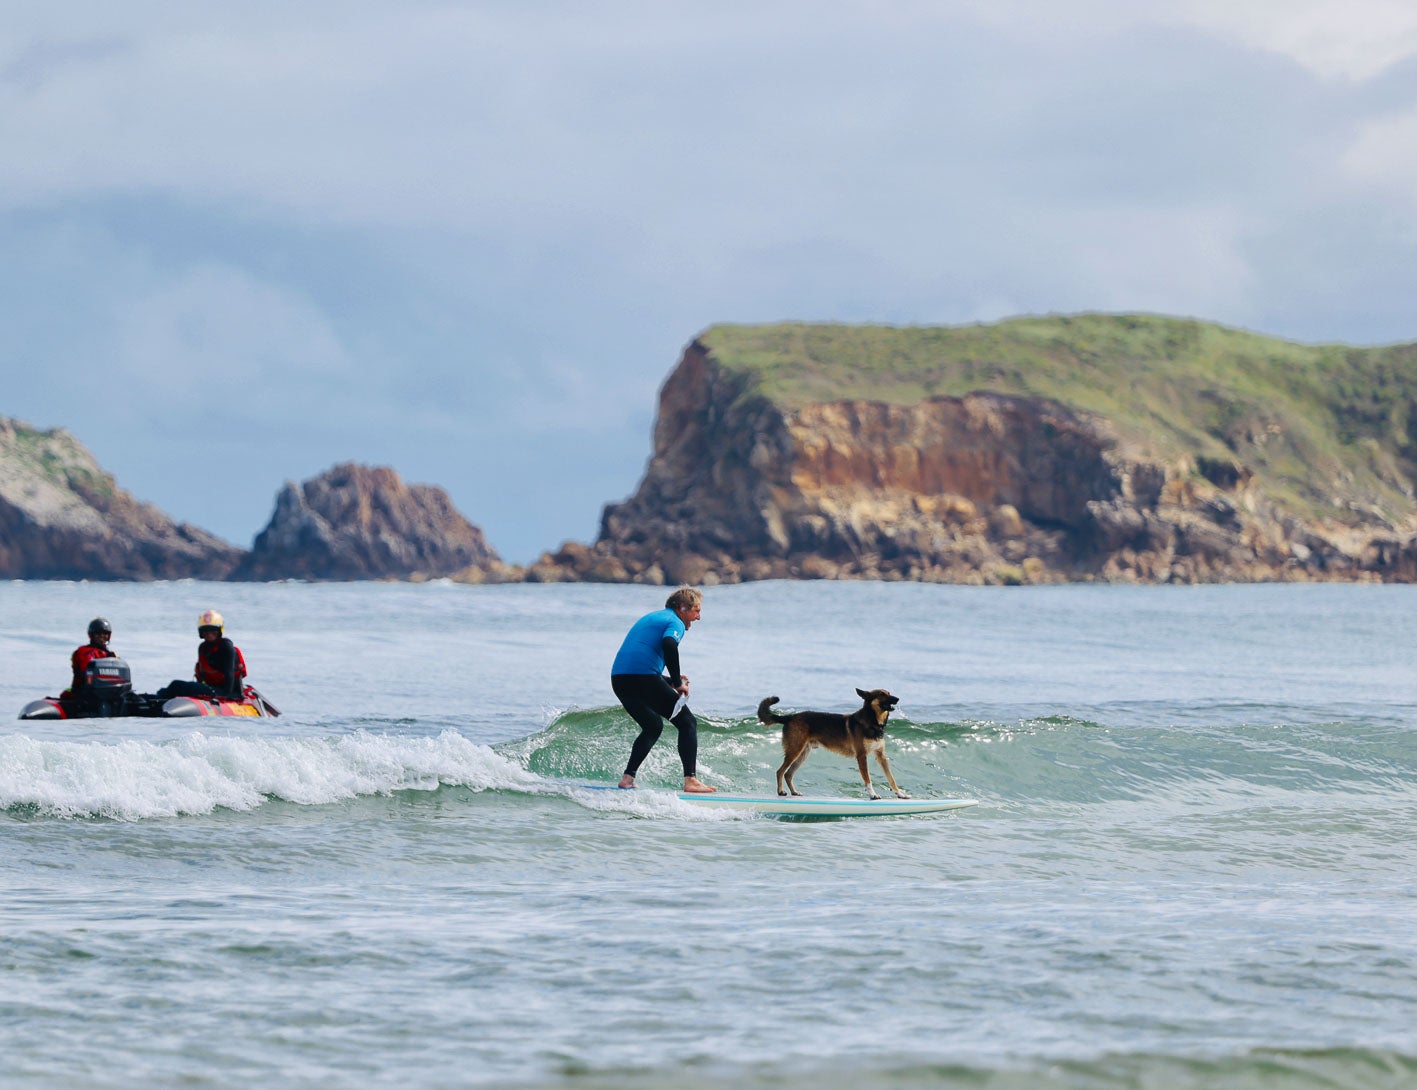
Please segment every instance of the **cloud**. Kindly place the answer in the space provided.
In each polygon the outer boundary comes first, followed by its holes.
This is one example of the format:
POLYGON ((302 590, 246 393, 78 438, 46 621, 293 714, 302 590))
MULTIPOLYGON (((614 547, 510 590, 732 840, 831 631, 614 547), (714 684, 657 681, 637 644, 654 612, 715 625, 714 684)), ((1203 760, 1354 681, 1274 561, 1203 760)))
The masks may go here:
POLYGON ((254 279, 240 268, 203 263, 172 275, 156 274, 143 286, 130 285, 114 305, 112 359, 129 390, 143 401, 170 394, 199 406, 221 399, 240 419, 254 412, 270 412, 271 405, 257 406, 237 393, 280 385, 290 402, 307 406, 311 398, 339 399, 351 360, 328 321, 309 301, 254 279))
POLYGON ((1289 58, 1325 79, 1369 80, 1417 56, 1417 8, 1403 0, 1246 0, 1243 4, 1229 0, 1193 0, 1180 6, 1179 19, 1229 40, 1289 58))
MULTIPOLYGON (((963 0, 933 10, 969 13, 977 21, 1000 28, 1014 38, 1068 47, 1129 35, 1139 28, 1156 27, 1197 31, 1219 43, 1228 43, 1287 59, 1325 80, 1368 81, 1417 55, 1417 9, 1405 0, 1178 0, 1164 4, 1140 4, 1125 0, 963 0)), ((903 5, 914 21, 927 17, 914 5, 903 5)))
MULTIPOLYGON (((74 370, 66 402, 139 414, 148 406, 168 405, 184 413, 215 407, 240 421, 255 410, 240 391, 280 386, 288 403, 309 405, 312 392, 332 393, 353 362, 327 316, 297 285, 261 279, 252 269, 207 258, 182 264, 159 261, 128 246, 113 233, 72 220, 62 223, 31 224, 8 235, 8 241, 28 254, 25 280, 10 283, 9 294, 24 301, 35 323, 20 339, 58 332, 64 314, 81 317, 57 339, 57 351, 74 370)), ((29 371, 18 374, 16 386, 39 393, 51 389, 49 375, 29 371)))
POLYGON ((1393 202, 1405 211, 1405 229, 1409 236, 1417 234, 1417 108, 1412 111, 1376 118, 1366 123, 1341 159, 1342 170, 1358 189, 1393 202))
POLYGON ((1146 4, 1109 0, 661 2, 266 2, 233 8, 80 2, 11 5, 0 63, 0 339, 8 348, 4 412, 71 426, 133 492, 239 541, 259 530, 279 483, 349 458, 391 464, 409 479, 441 484, 513 559, 594 530, 601 504, 629 493, 647 455, 656 390, 691 336, 714 322, 801 319, 917 323, 985 320, 1022 312, 1112 309, 1187 313, 1286 336, 1370 342, 1413 336, 1407 289, 1417 248, 1417 125, 1408 75, 1417 17, 1381 0, 1146 4), (211 494, 211 462, 235 479, 211 494))

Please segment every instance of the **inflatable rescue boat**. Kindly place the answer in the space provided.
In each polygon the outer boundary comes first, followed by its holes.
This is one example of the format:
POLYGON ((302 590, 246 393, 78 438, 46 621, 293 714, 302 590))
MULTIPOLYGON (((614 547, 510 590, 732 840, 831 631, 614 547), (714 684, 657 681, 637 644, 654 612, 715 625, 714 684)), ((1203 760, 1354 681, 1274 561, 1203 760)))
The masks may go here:
POLYGON ((26 705, 18 717, 22 720, 40 720, 127 717, 171 718, 205 716, 232 716, 259 717, 280 715, 280 711, 270 704, 251 686, 245 686, 241 700, 211 696, 175 696, 165 699, 153 695, 132 692, 131 670, 124 660, 113 657, 92 660, 87 671, 87 684, 77 695, 67 691, 59 697, 43 697, 26 705))

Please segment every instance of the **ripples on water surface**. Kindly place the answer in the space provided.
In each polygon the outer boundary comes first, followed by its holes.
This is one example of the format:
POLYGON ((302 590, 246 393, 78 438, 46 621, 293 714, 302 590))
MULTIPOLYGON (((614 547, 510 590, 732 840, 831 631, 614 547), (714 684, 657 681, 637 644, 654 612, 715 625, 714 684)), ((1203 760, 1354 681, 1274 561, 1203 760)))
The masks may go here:
MULTIPOLYGON (((702 774, 735 792, 770 793, 780 748, 752 711, 769 694, 789 708, 849 709, 855 686, 886 686, 903 698, 889 743, 898 780, 915 795, 970 795, 982 805, 946 816, 796 823, 698 810, 663 791, 591 792, 564 783, 615 779, 633 735, 603 676, 625 627, 666 593, 639 587, 1 584, 0 710, 56 690, 90 616, 105 614, 142 690, 190 672, 199 609, 221 607, 260 687, 288 713, 276 721, 0 723, 0 1085, 7 1087, 785 1087, 1407 1087, 1417 1083, 1417 941, 1413 937, 1417 592, 1397 587, 969 588, 868 584, 769 584, 713 589, 683 651, 700 717, 702 774)), ((819 751, 797 776, 811 794, 858 794, 853 766, 819 751)), ((669 788, 678 772, 669 729, 641 781, 669 788)))

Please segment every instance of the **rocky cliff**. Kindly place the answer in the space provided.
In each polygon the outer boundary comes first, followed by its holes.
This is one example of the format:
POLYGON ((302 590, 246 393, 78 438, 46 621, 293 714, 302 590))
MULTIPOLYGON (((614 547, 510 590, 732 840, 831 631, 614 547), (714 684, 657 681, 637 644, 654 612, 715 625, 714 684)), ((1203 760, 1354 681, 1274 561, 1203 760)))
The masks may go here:
POLYGON ((0 418, 0 578, 41 579, 119 579, 222 578, 235 566, 242 552, 202 530, 176 522, 152 505, 140 502, 117 486, 113 477, 101 469, 90 452, 65 430, 37 430, 22 422, 0 418))
POLYGON ((334 580, 435 577, 459 573, 470 582, 501 578, 503 569, 498 555, 487 545, 482 531, 459 514, 442 488, 405 484, 393 469, 345 463, 299 485, 289 481, 278 495, 270 524, 256 537, 252 550, 233 574, 233 579, 260 580, 292 578, 334 580))
POLYGON ((1296 345, 1203 323, 1161 318, 1089 316, 948 329, 819 326, 715 327, 691 344, 661 390, 651 462, 635 495, 604 510, 599 538, 592 546, 569 543, 531 567, 529 578, 709 583, 768 578, 872 578, 1005 583, 1087 580, 1183 582, 1334 579, 1417 580, 1417 349, 1296 345))

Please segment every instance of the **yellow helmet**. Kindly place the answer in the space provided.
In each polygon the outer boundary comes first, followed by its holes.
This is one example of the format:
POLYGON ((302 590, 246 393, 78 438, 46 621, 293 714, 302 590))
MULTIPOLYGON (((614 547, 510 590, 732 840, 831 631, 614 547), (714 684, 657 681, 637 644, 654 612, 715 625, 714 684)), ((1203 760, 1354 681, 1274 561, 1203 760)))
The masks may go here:
POLYGON ((203 628, 214 627, 221 631, 224 627, 224 621, 222 616, 217 610, 206 610, 200 614, 198 621, 198 625, 199 633, 203 628))

